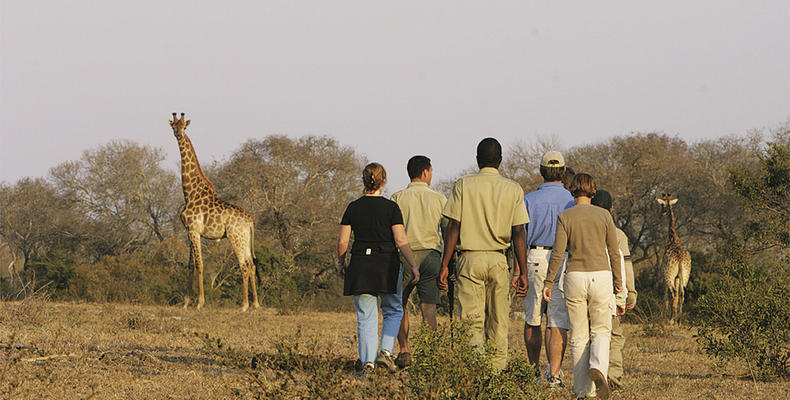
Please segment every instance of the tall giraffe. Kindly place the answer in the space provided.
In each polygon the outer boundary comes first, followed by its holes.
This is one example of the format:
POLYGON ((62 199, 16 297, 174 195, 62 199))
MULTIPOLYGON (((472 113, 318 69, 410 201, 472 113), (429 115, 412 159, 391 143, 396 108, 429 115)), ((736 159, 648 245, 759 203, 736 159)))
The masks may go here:
POLYGON ((685 295, 685 288, 689 280, 691 269, 691 259, 689 251, 684 248, 677 234, 675 227, 675 218, 672 206, 677 203, 678 198, 672 198, 672 194, 664 194, 656 200, 661 204, 665 211, 665 214, 669 214, 669 242, 666 249, 664 260, 662 264, 661 273, 665 287, 664 298, 665 308, 670 311, 670 322, 675 323, 682 313, 682 309, 685 295), (669 303, 671 297, 672 307, 670 310, 669 303))
POLYGON ((248 294, 248 284, 252 291, 254 308, 259 308, 256 286, 253 244, 254 232, 252 217, 243 209, 219 199, 213 185, 203 174, 191 142, 184 132, 191 120, 185 120, 183 112, 179 120, 173 112, 173 120, 169 121, 179 145, 181 160, 182 186, 185 202, 178 213, 182 222, 187 229, 191 250, 190 255, 191 272, 184 304, 185 309, 189 304, 195 272, 197 269, 199 291, 198 310, 204 305, 203 264, 201 249, 201 237, 217 240, 227 237, 238 259, 242 277, 242 290, 243 302, 242 311, 249 309, 248 294))

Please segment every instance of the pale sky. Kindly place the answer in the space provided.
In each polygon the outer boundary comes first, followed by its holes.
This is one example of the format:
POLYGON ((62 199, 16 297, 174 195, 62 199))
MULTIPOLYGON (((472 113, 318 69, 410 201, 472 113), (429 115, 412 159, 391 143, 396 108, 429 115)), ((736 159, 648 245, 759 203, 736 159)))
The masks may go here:
POLYGON ((475 145, 485 136, 497 137, 504 145, 555 136, 567 147, 635 132, 659 131, 693 141, 775 127, 790 118, 790 1, 609 1, 605 2, 453 1, 198 1, 0 0, 0 180, 12 183, 24 176, 46 176, 49 168, 117 138, 163 148, 168 155, 165 167, 177 172, 179 152, 167 120, 172 112, 185 112, 192 121, 188 131, 202 165, 227 159, 244 141, 273 134, 332 136, 372 160, 381 162, 389 171, 391 192, 408 183, 404 165, 412 154, 432 157, 436 179, 450 177, 473 164, 475 145))

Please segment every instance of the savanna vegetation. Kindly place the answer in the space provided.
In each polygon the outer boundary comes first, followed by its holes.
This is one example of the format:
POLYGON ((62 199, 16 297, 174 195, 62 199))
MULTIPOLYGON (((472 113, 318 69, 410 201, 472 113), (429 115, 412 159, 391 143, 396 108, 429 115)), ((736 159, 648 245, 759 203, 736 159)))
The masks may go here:
MULTIPOLYGON (((615 137, 601 143, 561 148, 570 167, 594 175, 599 186, 614 194, 615 223, 627 234, 634 258, 639 296, 638 308, 626 318, 634 332, 661 339, 681 334, 685 343, 693 342, 716 363, 734 362, 752 382, 790 379, 790 252, 790 122, 771 130, 694 142, 661 133, 638 133, 615 137), (669 191, 680 199, 675 209, 677 232, 693 258, 681 328, 667 326, 658 271, 667 241, 668 221, 661 213, 654 198, 669 191)), ((0 277, 0 297, 10 302, 39 296, 51 301, 104 304, 135 305, 155 315, 170 315, 170 309, 148 308, 182 303, 188 276, 189 253, 184 229, 176 215, 183 200, 178 173, 162 167, 163 150, 129 141, 116 141, 85 151, 80 159, 52 167, 48 176, 0 183, 0 244, 17 257, 15 275, 0 277)), ((254 216, 259 291, 264 306, 273 307, 283 317, 308 311, 351 310, 350 302, 341 296, 341 282, 333 276, 337 225, 346 204, 360 194, 359 174, 366 160, 362 154, 332 138, 271 136, 245 142, 226 160, 202 167, 222 199, 243 207, 254 216)), ((240 304, 240 273, 228 242, 204 242, 207 302, 215 307, 240 304)), ((536 164, 545 149, 561 147, 549 142, 511 144, 505 155, 502 172, 531 192, 541 181, 536 164)), ((140 329, 179 335, 183 324, 150 321, 138 315, 115 322, 117 330, 140 329)), ((231 363, 230 369, 255 381, 255 369, 233 367, 236 358, 255 355, 240 338, 233 353, 224 353, 216 363, 231 363)), ((426 376, 410 376, 402 382, 409 391, 439 383, 435 379, 420 380, 435 372, 425 371, 426 376)), ((225 350, 210 348, 211 338, 194 357, 216 357, 225 350)), ((22 333, 5 331, 0 342, 11 343, 22 333)), ((260 320, 259 330, 266 330, 268 314, 243 318, 260 320)), ((320 359, 343 370, 347 360, 320 359)), ((522 365, 515 365, 511 378, 524 373, 522 365)), ((451 180, 433 185, 447 191, 451 180)), ((293 377, 292 385, 303 385, 302 378, 293 377)), ((315 357, 330 357, 323 348, 315 357)), ((32 323, 46 326, 46 317, 32 323)), ((354 345, 342 342, 343 352, 354 345)), ((266 391, 275 386, 258 385, 266 391)))

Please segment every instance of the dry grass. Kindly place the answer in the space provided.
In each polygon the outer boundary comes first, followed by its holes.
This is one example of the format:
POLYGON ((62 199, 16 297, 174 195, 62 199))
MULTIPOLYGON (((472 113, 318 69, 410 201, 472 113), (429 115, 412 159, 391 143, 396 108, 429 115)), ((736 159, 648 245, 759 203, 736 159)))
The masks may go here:
MULTIPOLYGON (((173 307, 51 303, 42 299, 30 298, 24 301, 0 303, 0 345, 0 387, 0 398, 114 398, 197 399, 275 397, 278 391, 300 398, 331 396, 314 385, 317 379, 290 371, 277 362, 295 360, 304 366, 327 363, 340 372, 320 378, 344 388, 332 396, 352 398, 356 394, 385 398, 413 398, 403 386, 408 374, 401 372, 392 377, 381 373, 370 380, 353 373, 353 364, 356 357, 355 318, 353 313, 303 313, 283 316, 270 308, 241 314, 237 309, 208 308, 200 312, 173 307), (283 358, 283 349, 297 353, 283 358), (258 368, 252 369, 254 358, 258 368)), ((614 394, 614 399, 665 398, 706 398, 717 399, 790 398, 790 383, 755 383, 745 377, 744 370, 737 365, 714 366, 711 360, 700 353, 691 331, 680 328, 667 329, 662 336, 644 336, 638 325, 624 325, 628 339, 625 350, 627 388, 614 394)), ((511 347, 523 353, 522 324, 515 320, 511 327, 511 347)), ((551 399, 571 398, 570 390, 548 391, 551 399)), ((565 372, 570 373, 566 359, 565 372)))

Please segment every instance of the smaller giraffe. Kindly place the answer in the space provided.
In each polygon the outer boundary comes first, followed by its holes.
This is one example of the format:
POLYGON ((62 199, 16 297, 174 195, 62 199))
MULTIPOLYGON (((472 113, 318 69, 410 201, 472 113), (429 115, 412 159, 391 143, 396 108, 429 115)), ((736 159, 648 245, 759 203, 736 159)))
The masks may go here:
POLYGON ((669 214, 669 242, 666 249, 664 260, 662 264, 661 273, 665 289, 664 296, 665 307, 670 313, 670 323, 674 324, 679 318, 681 314, 685 296, 685 288, 689 280, 691 269, 691 259, 689 251, 682 245, 675 229, 675 218, 673 209, 673 205, 677 203, 678 198, 672 198, 672 194, 664 194, 659 198, 657 198, 658 203, 662 205, 664 215, 669 214), (670 298, 672 303, 670 309, 670 298))
POLYGON ((201 237, 217 240, 227 237, 238 259, 242 277, 243 312, 249 308, 248 287, 252 290, 254 308, 259 308, 255 275, 254 235, 253 218, 242 208, 223 201, 217 196, 214 186, 203 174, 193 147, 185 132, 186 127, 190 124, 190 120, 185 120, 183 112, 180 119, 173 112, 173 120, 169 121, 178 143, 181 156, 182 186, 185 202, 178 213, 182 222, 187 229, 191 250, 190 255, 191 273, 184 304, 185 309, 189 304, 195 272, 198 274, 199 297, 197 306, 199 310, 204 304, 203 262, 201 248, 201 237))

